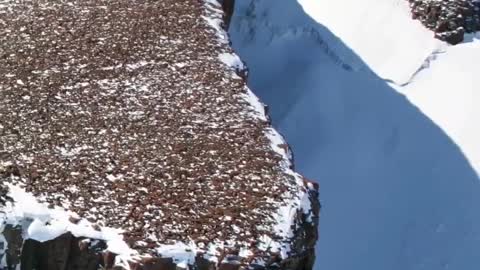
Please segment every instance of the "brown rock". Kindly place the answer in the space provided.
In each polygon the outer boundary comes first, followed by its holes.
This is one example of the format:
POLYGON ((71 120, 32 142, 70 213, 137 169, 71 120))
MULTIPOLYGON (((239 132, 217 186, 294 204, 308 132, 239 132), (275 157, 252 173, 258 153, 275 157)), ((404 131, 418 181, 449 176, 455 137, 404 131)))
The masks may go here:
POLYGON ((240 264, 221 263, 218 268, 218 270, 239 270, 241 266, 240 264))

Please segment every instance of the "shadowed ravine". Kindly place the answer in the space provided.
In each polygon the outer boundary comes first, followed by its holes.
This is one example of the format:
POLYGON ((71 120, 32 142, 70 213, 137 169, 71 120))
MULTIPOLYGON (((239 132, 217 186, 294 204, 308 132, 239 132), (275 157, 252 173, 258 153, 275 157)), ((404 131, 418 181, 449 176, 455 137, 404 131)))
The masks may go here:
POLYGON ((295 0, 276 1, 272 0, 237 1, 229 30, 234 48, 249 68, 249 86, 270 108, 273 123, 293 148, 297 170, 320 183, 320 197, 323 206, 320 221, 316 269, 321 270, 396 270, 419 269, 437 270, 442 269, 477 269, 480 264, 480 214, 477 209, 480 204, 480 189, 477 175, 457 146, 442 130, 404 97, 373 73, 361 59, 330 31, 309 17, 295 0))

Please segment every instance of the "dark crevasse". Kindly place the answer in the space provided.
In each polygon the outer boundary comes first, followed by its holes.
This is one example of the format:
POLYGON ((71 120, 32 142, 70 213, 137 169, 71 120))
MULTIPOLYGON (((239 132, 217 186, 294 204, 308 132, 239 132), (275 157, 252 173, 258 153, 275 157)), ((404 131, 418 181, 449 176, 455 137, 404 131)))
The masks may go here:
POLYGON ((448 136, 404 97, 375 75, 360 58, 327 29, 309 17, 296 0, 239 0, 236 4, 229 30, 234 48, 249 68, 248 85, 270 108, 273 123, 284 136, 294 151, 297 170, 320 183, 320 197, 323 206, 320 221, 316 269, 329 270, 387 270, 426 269, 430 270, 449 269, 461 270, 478 269, 480 262, 480 188, 477 176, 459 149, 448 136))

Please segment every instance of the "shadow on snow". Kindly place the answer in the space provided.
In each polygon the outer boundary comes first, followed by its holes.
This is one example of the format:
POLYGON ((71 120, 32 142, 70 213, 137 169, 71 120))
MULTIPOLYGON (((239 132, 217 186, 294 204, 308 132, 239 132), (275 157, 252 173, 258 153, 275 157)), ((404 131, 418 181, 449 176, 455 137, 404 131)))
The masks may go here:
POLYGON ((477 269, 480 264, 480 193, 478 177, 456 144, 437 126, 404 97, 373 73, 360 58, 327 29, 309 17, 295 0, 238 1, 230 29, 233 47, 249 67, 249 87, 269 106, 273 124, 285 137, 294 151, 297 171, 320 182, 320 194, 323 207, 320 218, 320 237, 317 247, 317 270, 345 270, 470 269, 477 269))

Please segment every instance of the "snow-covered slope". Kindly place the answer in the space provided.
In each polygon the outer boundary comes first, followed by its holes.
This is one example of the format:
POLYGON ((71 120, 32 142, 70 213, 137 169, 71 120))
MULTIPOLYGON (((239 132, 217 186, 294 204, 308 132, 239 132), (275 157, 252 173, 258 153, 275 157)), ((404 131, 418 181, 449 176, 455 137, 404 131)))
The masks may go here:
POLYGON ((480 186, 477 172, 473 168, 478 156, 478 117, 476 106, 480 101, 474 90, 479 80, 474 74, 474 63, 465 64, 477 60, 478 42, 453 48, 433 39, 433 34, 423 29, 419 23, 411 20, 403 0, 338 1, 334 0, 238 0, 230 31, 234 47, 250 68, 249 85, 271 109, 272 119, 294 150, 297 169, 308 177, 319 180, 323 211, 321 215, 316 270, 383 270, 438 269, 475 270, 480 266, 480 186), (383 78, 391 79, 396 85, 387 83, 383 78))
POLYGON ((409 80, 411 75, 418 69, 431 53, 442 47, 442 43, 435 39, 431 31, 423 27, 421 23, 411 19, 410 10, 407 0, 370 0, 360 1, 350 0, 346 1, 324 0, 298 0, 299 4, 303 7, 306 13, 316 21, 329 29, 362 58, 380 77, 391 80, 399 84, 404 84, 409 80))
MULTIPOLYGON (((368 0, 364 1, 298 0, 305 13, 318 23, 326 27, 340 38, 341 42, 350 48, 379 76, 399 86, 408 86, 404 88, 393 86, 403 93, 457 143, 475 168, 480 172, 480 138, 480 131, 479 110, 476 105, 480 102, 480 96, 474 91, 480 80, 474 71, 480 56, 480 46, 477 41, 478 36, 468 35, 465 44, 450 46, 434 38, 432 31, 424 27, 419 21, 413 20, 407 0, 368 0)), ((338 46, 334 41, 330 47, 338 46)), ((342 56, 342 50, 336 50, 342 56)))
POLYGON ((477 71, 480 60, 480 42, 477 37, 469 36, 470 42, 446 48, 444 52, 436 56, 431 62, 428 67, 419 72, 407 86, 398 89, 403 93, 450 136, 456 142, 478 172, 480 172, 480 78, 477 71))

